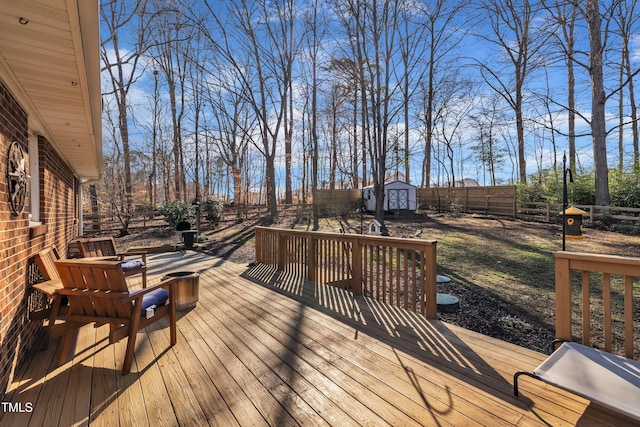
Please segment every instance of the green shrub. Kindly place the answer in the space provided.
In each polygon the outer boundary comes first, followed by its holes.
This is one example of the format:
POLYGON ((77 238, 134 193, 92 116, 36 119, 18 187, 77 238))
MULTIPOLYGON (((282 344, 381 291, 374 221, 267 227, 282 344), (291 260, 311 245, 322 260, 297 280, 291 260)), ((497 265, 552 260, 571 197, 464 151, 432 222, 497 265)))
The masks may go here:
POLYGON ((548 202, 547 198, 545 194, 545 190, 543 190, 543 185, 539 181, 535 181, 528 184, 517 184, 517 196, 520 201, 527 202, 548 202))
POLYGON ((603 228, 607 228, 611 226, 613 224, 613 220, 611 210, 606 209, 601 211, 596 215, 595 222, 597 225, 603 228))
POLYGON ((206 214, 206 219, 216 224, 220 221, 224 207, 221 201, 209 199, 205 201, 202 205, 202 209, 206 214))
POLYGON ((160 208, 159 212, 163 215, 166 222, 173 227, 176 227, 179 223, 184 222, 194 223, 195 215, 195 209, 190 203, 186 203, 181 201, 176 200, 167 204, 160 208))
MULTIPOLYGON (((525 202, 541 202, 562 203, 563 199, 563 179, 562 172, 558 173, 550 169, 544 170, 529 177, 529 183, 525 185, 519 184, 517 191, 519 200, 525 202)), ((567 189, 568 201, 570 204, 583 205, 591 205, 595 203, 595 188, 594 177, 592 173, 577 175, 573 175, 573 182, 570 182, 570 176, 567 172, 567 189)))
POLYGON ((595 205, 595 176, 591 173, 574 176, 574 182, 572 183, 568 182, 567 186, 569 203, 577 205, 595 205))
POLYGON ((640 208, 640 174, 631 172, 623 172, 615 171, 609 174, 610 204, 613 206, 625 207, 640 208))

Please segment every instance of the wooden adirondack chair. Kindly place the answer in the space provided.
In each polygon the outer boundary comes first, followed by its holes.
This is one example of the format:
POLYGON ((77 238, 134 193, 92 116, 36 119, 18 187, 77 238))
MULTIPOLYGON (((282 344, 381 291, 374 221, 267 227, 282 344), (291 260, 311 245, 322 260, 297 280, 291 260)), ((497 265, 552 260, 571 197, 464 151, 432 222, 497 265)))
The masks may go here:
POLYGON ((123 264, 123 271, 127 277, 139 274, 142 274, 142 287, 145 288, 147 283, 146 276, 147 272, 146 259, 146 251, 118 252, 116 248, 114 239, 111 237, 98 237, 96 238, 84 238, 76 240, 79 252, 83 258, 92 257, 117 257, 123 264), (126 256, 138 256, 142 259, 138 261, 125 260, 126 256))
POLYGON ((97 325, 110 324, 109 342, 114 343, 126 337, 128 338, 122 373, 124 375, 130 372, 133 359, 137 332, 168 314, 170 322, 170 336, 171 346, 175 345, 177 339, 176 322, 176 299, 175 278, 165 280, 153 286, 129 292, 120 260, 112 261, 85 259, 55 261, 56 267, 62 281, 63 288, 57 292, 69 298, 69 313, 64 324, 56 325, 54 335, 63 335, 60 352, 60 363, 65 360, 76 331, 82 325, 93 322, 97 325))

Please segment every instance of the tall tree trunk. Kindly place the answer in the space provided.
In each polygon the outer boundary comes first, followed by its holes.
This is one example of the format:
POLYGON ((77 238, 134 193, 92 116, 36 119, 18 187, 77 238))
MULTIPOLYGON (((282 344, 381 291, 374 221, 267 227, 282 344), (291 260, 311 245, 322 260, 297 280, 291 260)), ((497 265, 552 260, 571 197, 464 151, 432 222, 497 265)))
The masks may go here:
POLYGON ((619 2, 618 9, 618 16, 620 28, 620 35, 622 39, 622 60, 624 72, 624 77, 627 81, 626 83, 628 90, 628 99, 631 119, 633 157, 633 164, 636 171, 640 168, 639 131, 638 126, 637 104, 635 100, 634 79, 634 73, 632 70, 632 61, 630 44, 632 36, 634 38, 634 25, 639 17, 636 8, 637 2, 634 0, 629 2, 619 2))
POLYGON ((609 204, 608 169, 606 144, 605 111, 606 96, 604 91, 603 72, 603 50, 601 36, 601 18, 598 0, 586 0, 586 8, 590 47, 589 70, 591 82, 592 111, 591 126, 594 156, 595 176, 595 205, 605 206, 609 204))
POLYGON ((619 88, 620 86, 618 101, 618 108, 619 112, 618 123, 618 168, 619 172, 623 172, 624 162, 624 126, 625 122, 624 111, 624 75, 625 65, 624 54, 620 65, 619 74, 619 88))
POLYGON ((121 219, 121 223, 122 227, 120 231, 121 236, 129 233, 128 229, 133 211, 132 179, 131 170, 131 154, 129 142, 127 104, 128 106, 127 96, 125 90, 120 90, 120 95, 118 104, 119 114, 119 130, 122 143, 123 152, 124 174, 125 206, 125 210, 122 214, 121 219))
POLYGON ((172 124, 173 133, 172 140, 173 145, 172 149, 174 164, 174 191, 176 200, 181 200, 187 196, 183 194, 182 187, 183 176, 182 175, 183 170, 182 165, 182 146, 178 119, 176 95, 176 87, 175 83, 169 74, 167 74, 168 79, 168 88, 170 99, 170 104, 172 124))
POLYGON ((285 108, 284 114, 285 118, 284 123, 285 145, 285 204, 289 205, 293 203, 292 186, 292 144, 294 120, 293 115, 293 95, 291 86, 292 82, 291 75, 289 81, 284 83, 289 85, 288 100, 284 100, 285 108))
MULTIPOLYGON (((568 138, 569 156, 569 167, 573 175, 576 173, 576 135, 575 128, 576 130, 575 94, 575 81, 573 60, 569 59, 567 66, 568 88, 568 130, 569 134, 568 138)), ((573 53, 573 46, 571 49, 573 53)))
POLYGON ((359 175, 358 168, 358 153, 359 149, 358 138, 358 126, 357 122, 358 112, 358 88, 354 87, 353 94, 354 92, 353 111, 353 145, 352 164, 353 184, 353 188, 362 188, 364 185, 364 176, 362 176, 362 180, 358 179, 359 175))

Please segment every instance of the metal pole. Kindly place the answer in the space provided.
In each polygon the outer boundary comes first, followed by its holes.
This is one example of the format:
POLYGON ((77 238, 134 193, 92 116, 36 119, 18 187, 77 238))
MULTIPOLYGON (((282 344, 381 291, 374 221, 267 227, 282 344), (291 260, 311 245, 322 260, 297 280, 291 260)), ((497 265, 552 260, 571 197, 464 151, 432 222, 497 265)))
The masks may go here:
POLYGON ((566 211, 568 207, 568 202, 567 179, 567 172, 569 175, 569 181, 573 183, 573 179, 571 169, 566 167, 566 151, 563 155, 563 208, 562 215, 563 231, 563 235, 562 250, 565 251, 566 247, 566 211))
POLYGON ((566 249, 566 210, 568 206, 567 182, 566 179, 566 151, 563 155, 563 189, 562 222, 562 250, 565 251, 566 249))

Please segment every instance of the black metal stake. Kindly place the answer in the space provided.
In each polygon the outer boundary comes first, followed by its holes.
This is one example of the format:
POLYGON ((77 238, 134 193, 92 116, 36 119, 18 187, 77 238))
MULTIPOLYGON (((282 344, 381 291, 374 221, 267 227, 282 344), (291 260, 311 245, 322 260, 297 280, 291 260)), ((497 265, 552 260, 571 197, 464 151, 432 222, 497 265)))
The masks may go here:
POLYGON ((568 207, 568 200, 567 181, 566 177, 568 171, 570 179, 570 182, 573 182, 572 171, 566 167, 566 151, 563 155, 563 198, 562 221, 562 250, 565 251, 566 249, 566 211, 568 207))

